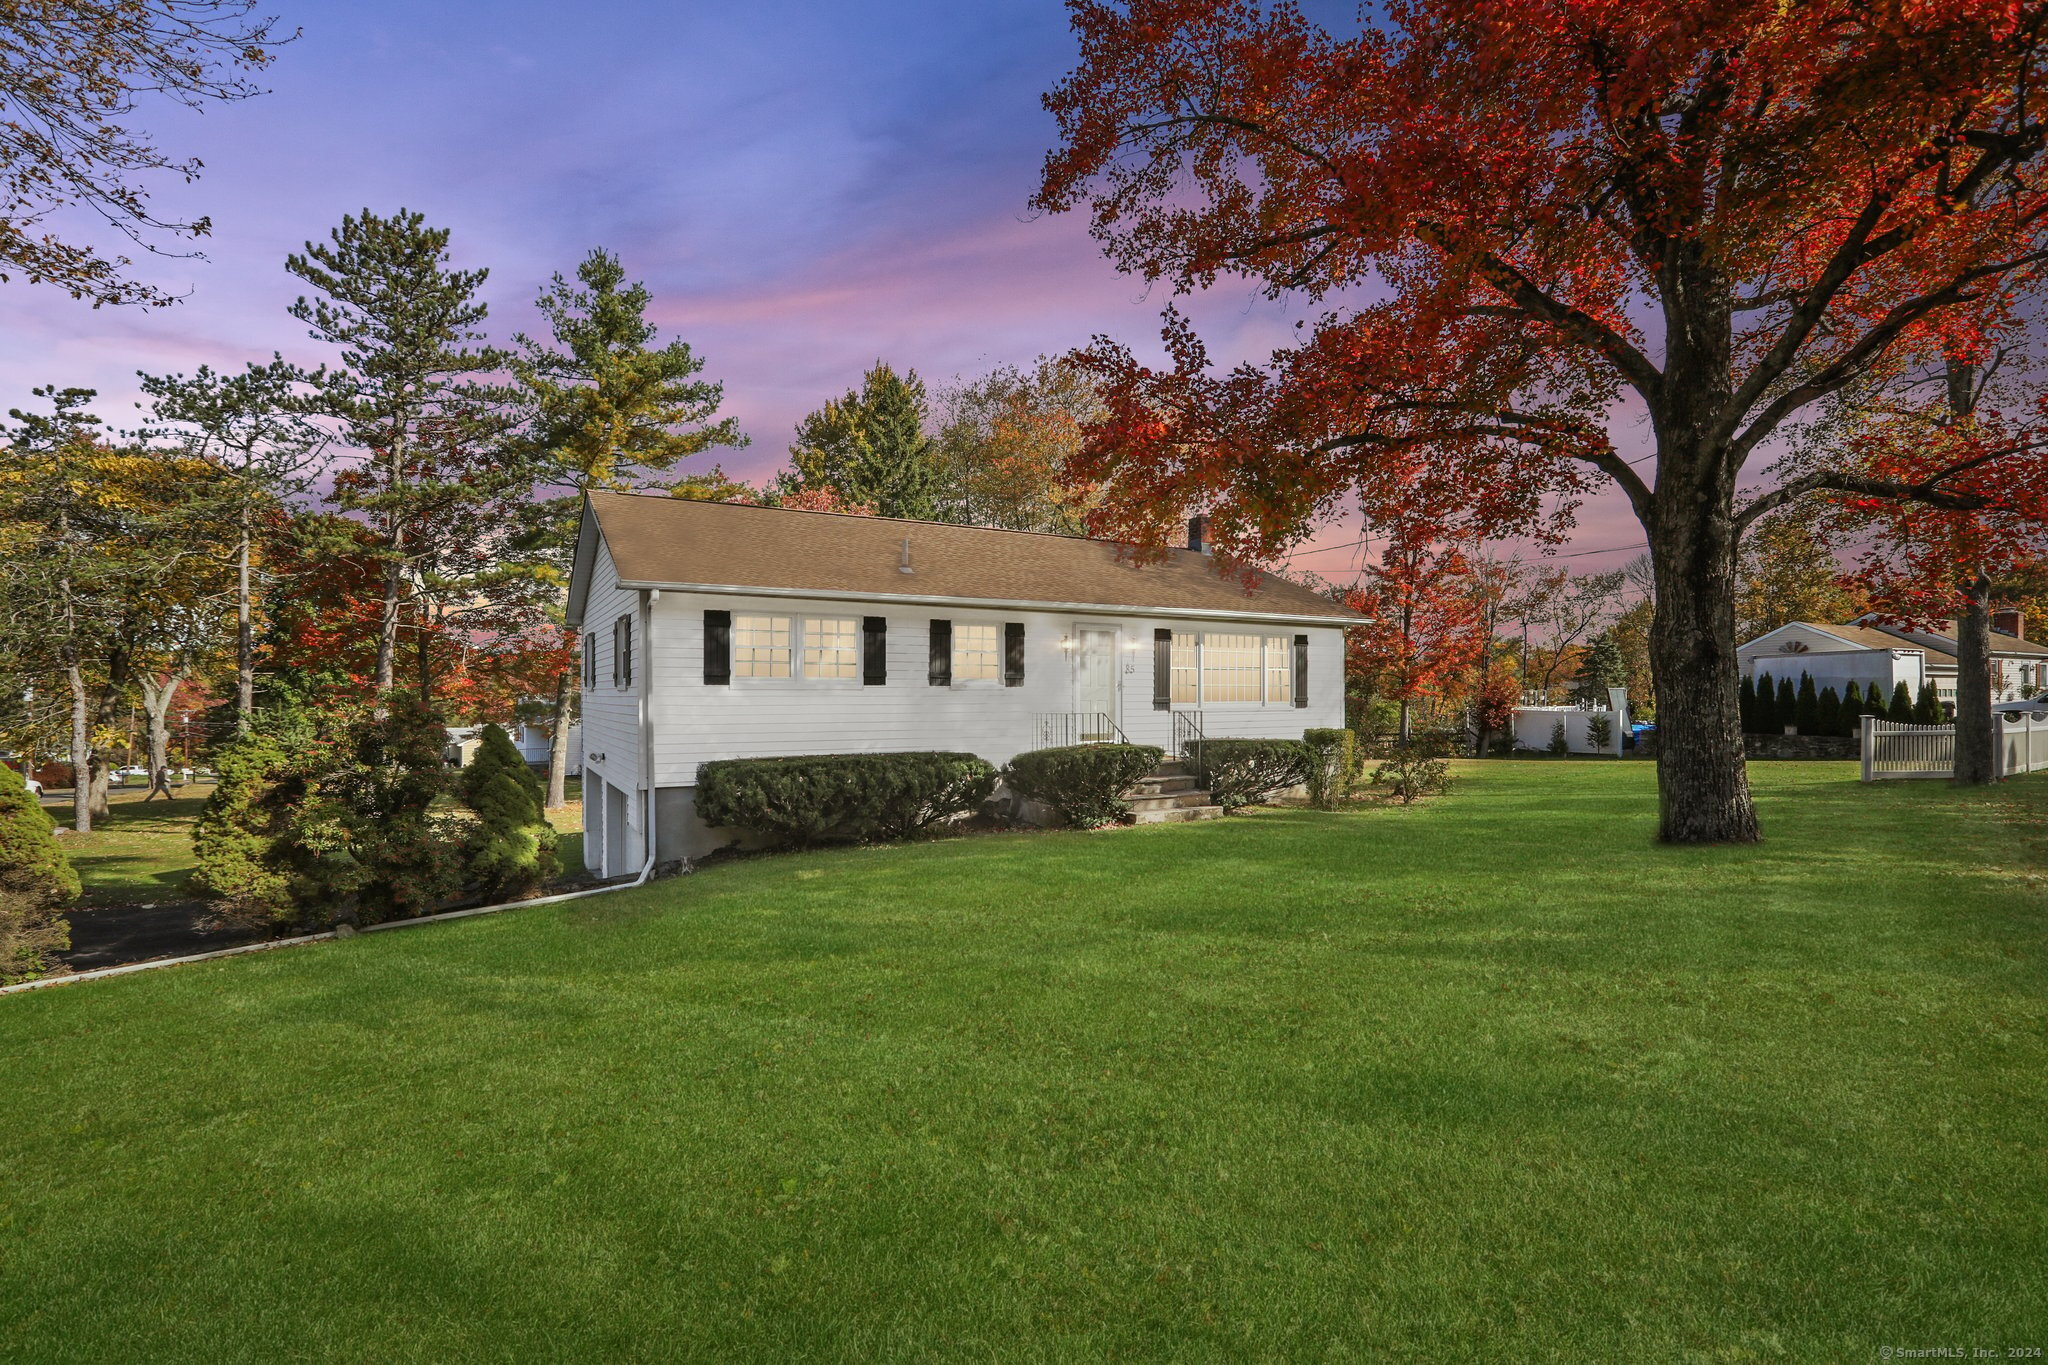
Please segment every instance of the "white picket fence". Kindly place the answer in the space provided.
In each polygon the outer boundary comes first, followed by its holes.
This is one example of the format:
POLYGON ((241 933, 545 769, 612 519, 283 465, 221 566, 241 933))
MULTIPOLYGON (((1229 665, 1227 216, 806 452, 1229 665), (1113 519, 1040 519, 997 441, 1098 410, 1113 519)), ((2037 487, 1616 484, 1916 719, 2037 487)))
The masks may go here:
MULTIPOLYGON (((1865 715, 1861 731, 1862 781, 1952 777, 1955 761, 1955 725, 1903 725, 1865 715)), ((1993 768, 2002 777, 2048 768, 2048 717, 2021 712, 1997 713, 1993 768)))

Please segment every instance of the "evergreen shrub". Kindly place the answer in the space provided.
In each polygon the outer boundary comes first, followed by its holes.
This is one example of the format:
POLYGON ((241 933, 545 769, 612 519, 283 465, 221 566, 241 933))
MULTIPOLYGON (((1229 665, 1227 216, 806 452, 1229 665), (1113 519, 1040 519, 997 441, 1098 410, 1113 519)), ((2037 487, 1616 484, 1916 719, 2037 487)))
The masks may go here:
POLYGON ((28 790, 20 772, 0 764, 0 986, 34 979, 65 970, 56 955, 69 947, 69 925, 62 911, 80 896, 80 882, 54 835, 55 821, 28 790))
POLYGON ((1002 772, 1003 784, 1021 796, 1049 806, 1067 822, 1081 828, 1092 828, 1120 821, 1131 813, 1123 794, 1138 779, 1153 771, 1164 756, 1158 746, 1122 744, 1095 744, 1033 750, 1015 756, 1002 772))
POLYGON ((464 800, 478 817, 465 842, 465 862, 470 880, 490 897, 528 890, 551 882, 560 874, 557 834, 543 813, 543 785, 501 726, 492 724, 485 727, 477 753, 459 778, 464 800))
POLYGON ((783 844, 802 846, 826 840, 863 840, 910 837, 936 824, 973 811, 993 792, 997 773, 991 765, 970 753, 924 752, 804 756, 713 761, 700 766, 695 811, 708 825, 764 833, 783 844))
POLYGON ((1359 764, 1357 738, 1353 730, 1342 728, 1311 728, 1304 731, 1303 742, 1309 752, 1305 783, 1310 804, 1318 808, 1326 809, 1351 796, 1357 780, 1359 764))
POLYGON ((1228 810, 1259 803, 1288 788, 1306 783, 1313 760, 1309 744, 1294 739, 1203 739, 1197 749, 1195 767, 1200 785, 1209 792, 1213 801, 1228 810))

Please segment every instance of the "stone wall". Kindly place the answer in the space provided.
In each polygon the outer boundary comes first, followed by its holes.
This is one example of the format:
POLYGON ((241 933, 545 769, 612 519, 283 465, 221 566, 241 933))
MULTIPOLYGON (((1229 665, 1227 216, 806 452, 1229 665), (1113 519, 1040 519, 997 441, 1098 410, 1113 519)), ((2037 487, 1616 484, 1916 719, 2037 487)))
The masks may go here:
POLYGON ((1860 757, 1860 741, 1857 737, 1754 734, 1744 734, 1745 756, 1750 759, 1827 760, 1850 760, 1860 757))

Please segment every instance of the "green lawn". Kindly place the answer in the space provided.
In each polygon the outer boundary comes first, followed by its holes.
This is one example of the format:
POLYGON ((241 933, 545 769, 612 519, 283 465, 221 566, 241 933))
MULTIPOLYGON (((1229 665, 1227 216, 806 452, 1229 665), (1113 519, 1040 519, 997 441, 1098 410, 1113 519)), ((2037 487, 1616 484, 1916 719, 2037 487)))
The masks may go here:
POLYGON ((1751 849, 1656 849, 1649 765, 1486 762, 1440 803, 1330 815, 1298 811, 1096 834, 1004 837, 737 862, 635 892, 0 1000, 0 1339, 11 1359, 269 1361, 980 1359, 1876 1360, 1880 1348, 2048 1346, 2047 778, 1966 794, 1932 783, 1859 787, 1850 765, 1757 764, 1769 844, 1751 849))

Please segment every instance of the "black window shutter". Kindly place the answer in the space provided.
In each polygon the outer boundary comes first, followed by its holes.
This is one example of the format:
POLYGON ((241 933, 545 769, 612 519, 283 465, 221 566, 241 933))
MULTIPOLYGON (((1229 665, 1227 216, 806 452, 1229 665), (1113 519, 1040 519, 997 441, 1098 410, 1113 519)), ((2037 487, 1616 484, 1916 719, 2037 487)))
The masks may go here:
POLYGON ((887 621, 885 617, 872 616, 862 618, 862 635, 863 685, 887 685, 886 634, 887 621))
POLYGON ((1293 639, 1294 707, 1303 708, 1308 707, 1308 645, 1309 637, 1305 634, 1296 634, 1293 639))
POLYGON ((1173 631, 1161 628, 1154 631, 1154 685, 1153 706, 1155 710, 1170 710, 1172 690, 1172 661, 1173 631))
POLYGON ((629 689, 632 684, 633 647, 632 642, 632 618, 628 615, 622 615, 615 621, 614 636, 614 686, 620 689, 629 689))
POLYGON ((952 626, 950 620, 932 619, 930 623, 930 645, 928 683, 934 686, 950 686, 952 679, 952 626))
POLYGON ((724 610, 706 610, 704 614, 704 661, 703 680, 706 685, 728 685, 731 680, 731 612, 724 610))
POLYGON ((1006 686, 1019 686, 1024 682, 1025 662, 1025 625, 1020 622, 1011 622, 1004 625, 1005 650, 1004 682, 1006 686))

